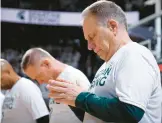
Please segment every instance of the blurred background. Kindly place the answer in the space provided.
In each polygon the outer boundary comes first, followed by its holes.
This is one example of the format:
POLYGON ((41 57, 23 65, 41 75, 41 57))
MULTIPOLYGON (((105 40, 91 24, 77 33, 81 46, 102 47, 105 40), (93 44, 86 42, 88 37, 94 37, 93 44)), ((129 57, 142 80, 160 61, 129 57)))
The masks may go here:
MULTIPOLYGON (((81 70, 86 74, 91 82, 97 70, 103 62, 102 60, 97 57, 94 53, 87 50, 87 44, 83 36, 81 24, 81 11, 86 7, 97 0, 31 0, 1 0, 1 57, 8 60, 14 67, 17 72, 22 76, 24 76, 20 70, 20 64, 22 56, 26 50, 32 47, 41 47, 49 52, 57 59, 63 62, 73 66, 81 70)), ((161 45, 162 37, 161 32, 162 28, 161 23, 162 23, 161 18, 162 13, 161 8, 162 4, 161 0, 111 0, 120 6, 126 13, 127 20, 130 37, 136 42, 149 48, 152 52, 157 60, 159 64, 160 69, 162 70, 161 60, 162 54, 161 45)), ((42 92, 48 91, 43 87, 41 86, 42 92)))

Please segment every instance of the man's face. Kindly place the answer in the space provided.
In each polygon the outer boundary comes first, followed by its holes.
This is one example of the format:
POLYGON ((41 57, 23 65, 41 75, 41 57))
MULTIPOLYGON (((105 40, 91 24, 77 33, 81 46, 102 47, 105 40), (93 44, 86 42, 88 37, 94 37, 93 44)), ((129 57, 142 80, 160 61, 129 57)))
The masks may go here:
POLYGON ((83 30, 85 39, 88 41, 88 48, 89 50, 93 50, 101 59, 106 60, 107 58, 107 57, 111 51, 113 47, 113 41, 115 37, 114 36, 114 35, 106 25, 105 27, 100 25, 99 24, 97 21, 96 17, 95 17, 91 15, 90 15, 86 17, 83 22, 83 30))
POLYGON ((14 84, 13 78, 12 77, 8 71, 3 72, 2 70, 1 73, 1 89, 6 90, 7 90, 12 88, 14 84))
POLYGON ((24 71, 26 75, 30 77, 31 79, 36 80, 37 80, 39 84, 48 83, 49 80, 52 79, 52 69, 50 61, 46 60, 47 61, 42 60, 41 62, 35 65, 29 65, 25 71, 24 71))

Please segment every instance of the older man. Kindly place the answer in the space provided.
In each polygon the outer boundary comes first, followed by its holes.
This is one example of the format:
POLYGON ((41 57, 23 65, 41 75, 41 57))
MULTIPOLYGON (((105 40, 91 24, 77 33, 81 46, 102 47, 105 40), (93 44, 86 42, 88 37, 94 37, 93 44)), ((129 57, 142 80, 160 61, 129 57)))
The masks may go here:
POLYGON ((51 92, 50 91, 50 96, 54 98, 56 102, 71 105, 78 107, 87 112, 84 119, 84 123, 100 123, 109 122, 148 123, 161 123, 161 98, 162 90, 161 92, 160 74, 158 66, 155 59, 150 51, 144 47, 132 41, 129 36, 127 30, 127 24, 125 14, 123 10, 119 6, 112 2, 111 1, 103 1, 98 1, 89 6, 82 12, 83 18, 83 28, 84 36, 88 43, 88 49, 94 51, 99 57, 106 62, 101 66, 97 72, 90 88, 86 92, 81 88, 72 84, 71 82, 63 81, 59 81, 51 80, 49 85, 47 86, 51 92))

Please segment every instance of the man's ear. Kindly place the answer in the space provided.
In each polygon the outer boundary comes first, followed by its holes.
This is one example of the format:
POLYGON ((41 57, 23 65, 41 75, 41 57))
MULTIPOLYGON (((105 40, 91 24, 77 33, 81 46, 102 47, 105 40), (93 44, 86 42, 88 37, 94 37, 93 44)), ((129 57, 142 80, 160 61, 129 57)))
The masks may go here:
POLYGON ((111 30, 114 34, 115 36, 117 33, 118 25, 119 25, 117 21, 113 19, 109 19, 111 20, 108 20, 108 25, 107 23, 109 30, 110 28, 110 32, 111 30))
POLYGON ((47 59, 45 59, 41 61, 41 66, 48 68, 50 68, 50 61, 47 59))

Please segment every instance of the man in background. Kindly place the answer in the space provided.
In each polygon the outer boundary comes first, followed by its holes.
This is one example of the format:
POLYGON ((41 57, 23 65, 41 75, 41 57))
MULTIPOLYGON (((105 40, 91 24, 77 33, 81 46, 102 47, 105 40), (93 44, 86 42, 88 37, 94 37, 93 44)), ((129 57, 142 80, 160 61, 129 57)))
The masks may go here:
MULTIPOLYGON (((25 74, 29 76, 31 79, 36 80, 40 83, 38 84, 49 83, 47 82, 51 79, 57 80, 55 79, 63 79, 69 81, 70 81, 76 85, 77 85, 85 89, 85 90, 88 89, 90 84, 86 76, 79 70, 73 67, 63 63, 59 61, 53 57, 46 51, 40 48, 34 48, 27 50, 22 59, 21 67, 25 74)), ((69 108, 69 106, 62 104, 57 104, 54 99, 50 99, 50 101, 49 106, 51 111, 50 114, 50 123, 81 123, 82 119, 83 120, 84 113, 85 112, 80 109, 79 109, 72 107, 69 108), (76 117, 75 115, 76 113, 76 117)))
POLYGON ((24 78, 22 78, 15 72, 13 68, 8 61, 4 60, 5 59, 0 59, 1 71, 1 88, 4 90, 8 90, 8 92, 6 93, 3 105, 2 112, 3 112, 2 123, 48 123, 49 121, 49 113, 44 101, 40 90, 33 82, 28 79, 24 78))

